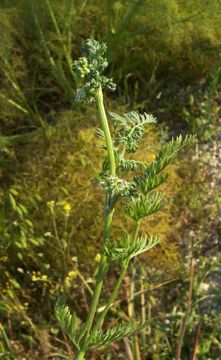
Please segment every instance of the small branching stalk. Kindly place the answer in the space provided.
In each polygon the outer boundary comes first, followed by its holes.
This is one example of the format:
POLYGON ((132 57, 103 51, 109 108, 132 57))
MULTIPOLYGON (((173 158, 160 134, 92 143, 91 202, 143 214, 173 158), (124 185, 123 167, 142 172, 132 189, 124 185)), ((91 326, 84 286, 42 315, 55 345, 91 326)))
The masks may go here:
POLYGON ((79 327, 76 312, 72 313, 61 298, 58 298, 55 308, 56 316, 62 329, 68 336, 77 353, 75 360, 85 359, 85 355, 91 348, 104 346, 127 336, 132 336, 147 327, 148 321, 137 323, 134 319, 128 322, 124 322, 105 331, 102 330, 102 325, 109 310, 116 299, 119 289, 126 274, 131 259, 151 249, 160 242, 160 236, 154 236, 140 233, 140 226, 143 219, 160 211, 163 206, 163 193, 157 189, 167 180, 168 174, 162 172, 175 158, 178 152, 194 140, 194 136, 178 137, 173 139, 162 148, 151 163, 147 163, 129 159, 126 154, 136 152, 144 134, 145 126, 157 122, 153 116, 145 113, 141 114, 134 111, 121 115, 111 112, 109 113, 112 123, 113 134, 111 133, 103 101, 103 89, 115 90, 115 85, 112 80, 103 75, 104 71, 108 64, 104 56, 106 49, 106 45, 89 38, 82 47, 83 57, 74 62, 73 70, 85 81, 83 86, 78 89, 75 100, 79 102, 96 102, 100 127, 98 134, 103 140, 107 155, 103 162, 103 166, 98 179, 100 190, 105 194, 103 239, 100 246, 100 252, 101 256, 95 282, 94 289, 86 320, 79 327), (124 228, 124 235, 118 239, 113 239, 111 233, 111 227, 115 204, 121 202, 122 210, 135 224, 133 233, 129 233, 124 228), (99 307, 99 302, 104 280, 108 273, 109 267, 116 262, 121 266, 121 271, 110 296, 97 318, 95 316, 99 307), (130 182, 123 178, 124 173, 132 173, 130 182), (132 174, 137 170, 143 173, 137 177, 132 174))

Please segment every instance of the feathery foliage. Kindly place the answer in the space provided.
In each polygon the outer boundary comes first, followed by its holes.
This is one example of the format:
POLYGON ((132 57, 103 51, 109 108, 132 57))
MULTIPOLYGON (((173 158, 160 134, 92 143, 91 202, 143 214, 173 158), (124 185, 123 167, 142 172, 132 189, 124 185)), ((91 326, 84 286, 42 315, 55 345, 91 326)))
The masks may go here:
POLYGON ((126 151, 130 152, 134 152, 138 149, 138 144, 141 140, 145 129, 145 125, 155 123, 156 119, 153 116, 146 113, 142 114, 133 111, 128 113, 121 116, 113 112, 109 113, 112 119, 114 127, 115 137, 114 144, 115 146, 122 145, 126 151))
POLYGON ((145 171, 145 176, 153 176, 159 173, 164 169, 174 160, 177 155, 177 153, 183 149, 185 147, 192 144, 195 140, 195 136, 193 135, 187 135, 183 138, 181 135, 174 139, 173 139, 168 143, 164 145, 157 155, 155 160, 146 166, 145 171))
POLYGON ((141 322, 136 325, 135 326, 134 321, 130 321, 127 323, 122 323, 119 325, 110 329, 108 329, 104 334, 102 331, 98 331, 93 334, 89 339, 88 346, 89 348, 96 347, 101 347, 101 346, 109 344, 113 342, 118 341, 127 336, 131 336, 148 326, 148 322, 147 321, 143 323, 141 322))
POLYGON ((163 197, 163 193, 158 192, 154 192, 146 195, 139 195, 139 197, 134 199, 128 204, 125 207, 125 213, 130 217, 136 221, 137 221, 143 218, 151 215, 157 212, 162 209, 163 205, 162 201, 163 197))
POLYGON ((133 182, 138 189, 145 195, 157 188, 161 185, 167 180, 168 176, 167 172, 163 174, 161 174, 150 176, 140 176, 134 177, 133 182))
POLYGON ((59 322, 61 327, 66 333, 72 339, 77 328, 77 317, 75 311, 72 315, 69 308, 64 302, 64 301, 63 297, 59 296, 57 299, 55 306, 55 313, 56 317, 59 322))
POLYGON ((129 263, 132 258, 150 250, 160 242, 160 236, 144 236, 134 237, 132 240, 130 234, 124 237, 113 242, 114 243, 110 242, 105 245, 102 251, 107 256, 110 261, 115 261, 122 262, 123 266, 127 268, 129 263))

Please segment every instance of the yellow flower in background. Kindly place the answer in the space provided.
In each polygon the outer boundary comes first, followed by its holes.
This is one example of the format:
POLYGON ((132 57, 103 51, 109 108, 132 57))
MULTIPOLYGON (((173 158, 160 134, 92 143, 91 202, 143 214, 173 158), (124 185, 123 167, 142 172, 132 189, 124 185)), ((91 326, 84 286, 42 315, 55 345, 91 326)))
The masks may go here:
POLYGON ((38 270, 37 272, 33 271, 32 274, 31 278, 33 282, 41 281, 46 282, 48 281, 48 276, 44 274, 41 274, 38 270))
POLYGON ((71 279, 76 278, 77 274, 77 272, 73 270, 68 272, 68 277, 73 278, 71 279))
POLYGON ((65 286, 68 288, 70 288, 73 282, 73 281, 77 276, 77 272, 73 270, 71 271, 69 271, 67 277, 65 279, 65 286))
POLYGON ((65 214, 69 215, 72 208, 70 204, 66 201, 64 200, 62 200, 58 202, 58 205, 61 207, 65 214))
POLYGON ((95 257, 95 261, 99 263, 100 261, 101 256, 100 253, 97 253, 95 257))
POLYGON ((66 214, 69 214, 71 210, 71 205, 70 204, 65 202, 63 206, 63 209, 66 214))

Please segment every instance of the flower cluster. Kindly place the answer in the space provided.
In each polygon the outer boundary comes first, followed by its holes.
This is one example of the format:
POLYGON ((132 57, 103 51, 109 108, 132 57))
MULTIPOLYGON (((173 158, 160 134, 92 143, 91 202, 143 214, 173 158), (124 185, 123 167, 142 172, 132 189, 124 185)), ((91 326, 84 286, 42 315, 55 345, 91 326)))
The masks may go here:
POLYGON ((110 176, 100 182, 100 186, 101 190, 108 194, 126 196, 130 196, 132 191, 133 191, 133 187, 131 183, 127 181, 116 176, 110 176))
POLYGON ((82 78, 85 78, 86 82, 82 87, 78 89, 75 100, 78 102, 92 102, 96 97, 97 92, 100 86, 103 88, 107 88, 110 90, 114 91, 116 87, 112 80, 102 75, 103 72, 108 65, 108 63, 104 55, 106 51, 106 43, 100 43, 93 39, 87 39, 83 45, 82 50, 84 57, 79 58, 78 60, 74 61, 73 68, 76 73, 82 78))

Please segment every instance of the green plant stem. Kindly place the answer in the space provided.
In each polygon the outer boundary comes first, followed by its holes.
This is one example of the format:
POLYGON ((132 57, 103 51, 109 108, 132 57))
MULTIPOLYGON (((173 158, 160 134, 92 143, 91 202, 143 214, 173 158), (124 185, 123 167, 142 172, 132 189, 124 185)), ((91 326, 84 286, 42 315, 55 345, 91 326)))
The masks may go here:
MULTIPOLYGON (((135 301, 134 297, 135 289, 135 284, 136 268, 135 263, 136 259, 133 259, 131 263, 132 273, 130 288, 130 296, 128 308, 128 312, 130 319, 132 319, 134 323, 135 318, 134 301, 135 301)), ((135 360, 138 360, 139 357, 137 356, 136 339, 134 334, 131 338, 132 340, 132 350, 134 357, 135 360)))
MULTIPOLYGON (((84 348, 90 333, 94 318, 98 305, 103 283, 108 267, 107 257, 102 254, 101 258, 98 271, 96 278, 96 282, 94 291, 89 310, 86 322, 86 331, 81 344, 81 349, 77 355, 76 359, 79 360, 84 359, 84 355, 85 353, 84 348)), ((116 169, 115 160, 112 141, 109 127, 104 107, 102 89, 103 88, 99 87, 96 98, 99 119, 101 123, 105 138, 106 145, 108 153, 109 165, 111 175, 114 176, 116 175, 116 169)), ((104 213, 104 225, 103 244, 109 240, 110 235, 110 231, 114 209, 110 207, 110 197, 108 194, 106 197, 106 203, 104 213)))
POLYGON ((85 352, 83 351, 79 351, 79 353, 78 353, 76 358, 74 359, 77 360, 84 360, 85 358, 85 352))
POLYGON ((93 329, 93 333, 101 327, 104 319, 107 313, 114 301, 117 296, 118 292, 118 291, 125 276, 127 269, 128 268, 123 268, 117 281, 115 285, 111 295, 108 300, 103 311, 101 313, 93 329))
MULTIPOLYGON (((108 265, 106 256, 102 255, 101 258, 97 275, 96 280, 95 288, 91 302, 86 322, 86 331, 81 344, 81 349, 85 349, 84 348, 87 340, 93 323, 94 318, 97 308, 99 301, 101 290, 103 285, 103 281, 107 270, 108 269, 108 265)), ((76 360, 80 360, 85 358, 84 357, 85 351, 84 350, 80 350, 78 354, 77 355, 76 360)))
POLYGON ((103 281, 105 275, 108 267, 107 260, 106 256, 102 255, 100 262, 98 271, 96 279, 96 283, 95 288, 88 315, 86 323, 87 325, 85 336, 85 338, 87 338, 90 332, 94 317, 97 307, 100 295, 101 289, 102 289, 103 281))
MULTIPOLYGON (((107 313, 117 296, 118 292, 118 291, 125 276, 127 271, 128 265, 123 268, 117 281, 115 285, 111 295, 108 300, 103 311, 101 313, 93 329, 93 333, 101 327, 104 319, 107 313)), ((140 226, 141 221, 137 221, 134 235, 134 239, 136 239, 137 238, 140 226)))
POLYGON ((141 220, 139 220, 136 222, 136 226, 134 236, 134 240, 136 240, 138 235, 141 223, 141 220))
MULTIPOLYGON (((133 259, 131 263, 132 269, 132 275, 130 291, 130 297, 129 312, 129 316, 132 320, 133 319, 135 325, 135 311, 134 307, 135 295, 135 283, 136 269, 135 265, 136 263, 136 259, 137 258, 133 259)), ((134 357, 135 360, 140 360, 140 354, 139 343, 137 338, 135 334, 133 337, 132 335, 132 349, 134 357)), ((136 227, 135 236, 137 237, 141 222, 141 220, 138 220, 137 223, 136 227)))
POLYGON ((112 176, 116 176, 116 167, 114 154, 113 145, 112 141, 109 127, 103 102, 103 96, 102 89, 103 88, 99 87, 96 98, 97 107, 98 109, 99 119, 100 119, 105 138, 108 154, 110 172, 112 176))

